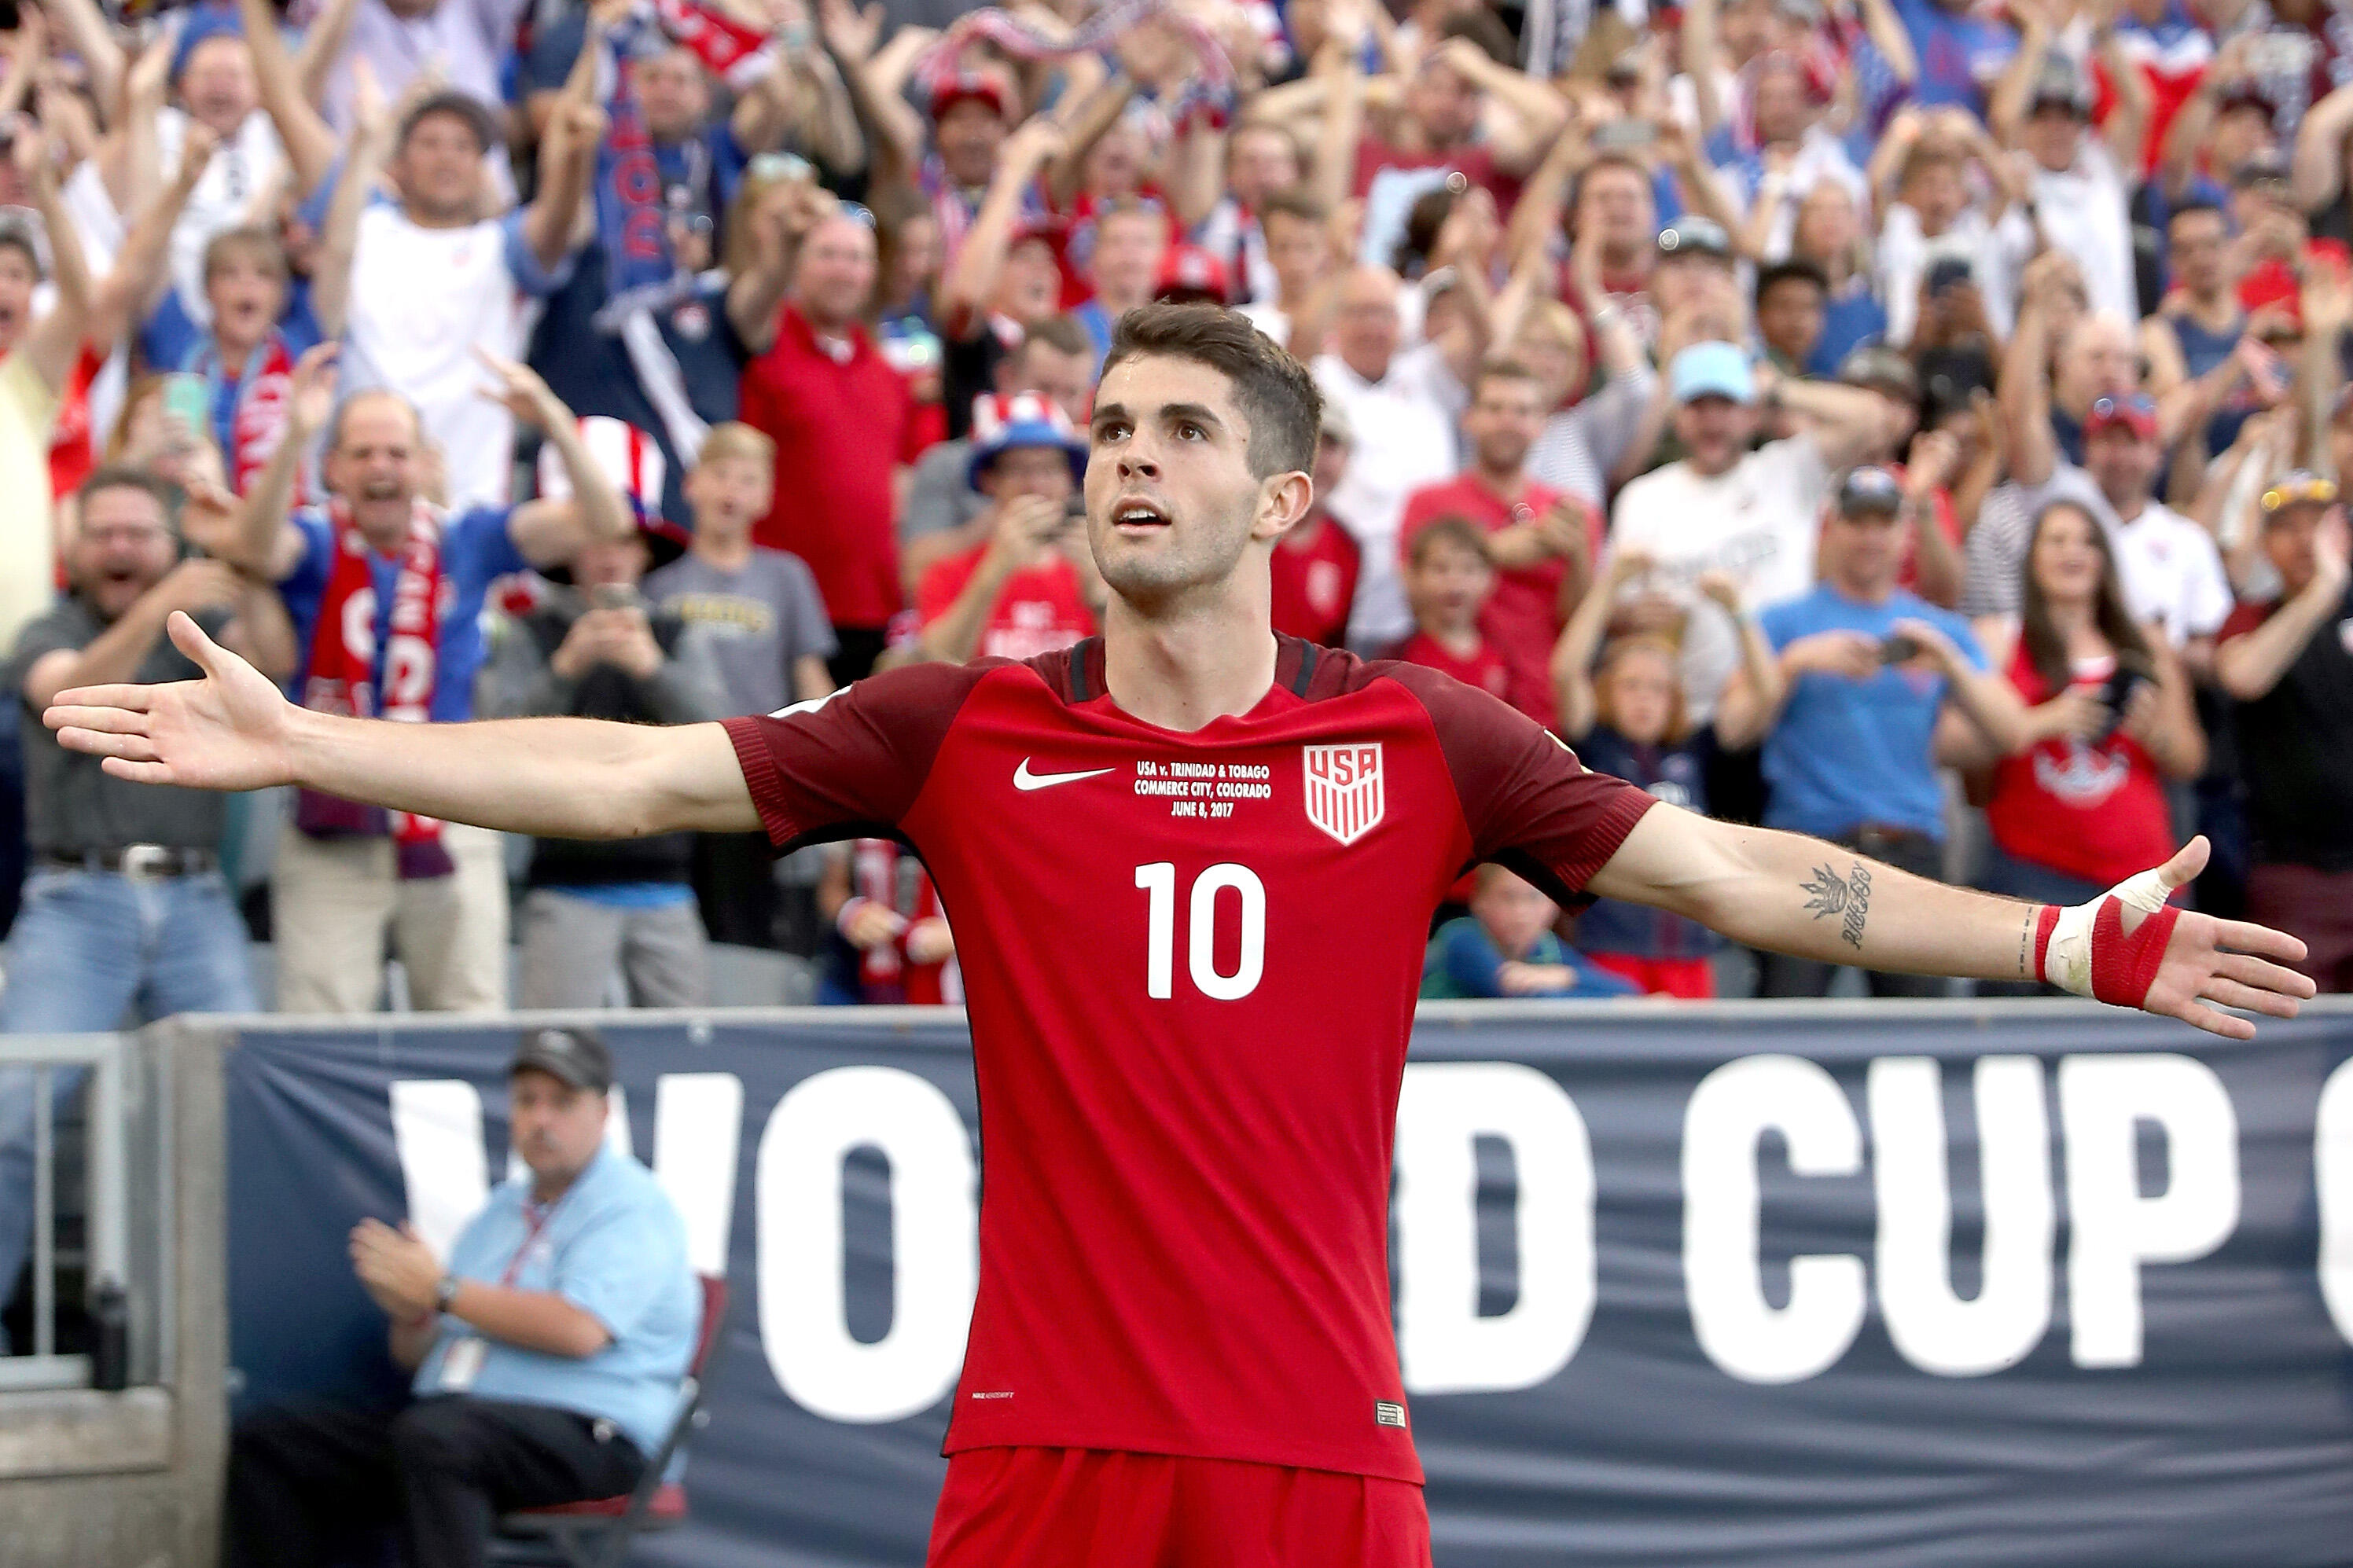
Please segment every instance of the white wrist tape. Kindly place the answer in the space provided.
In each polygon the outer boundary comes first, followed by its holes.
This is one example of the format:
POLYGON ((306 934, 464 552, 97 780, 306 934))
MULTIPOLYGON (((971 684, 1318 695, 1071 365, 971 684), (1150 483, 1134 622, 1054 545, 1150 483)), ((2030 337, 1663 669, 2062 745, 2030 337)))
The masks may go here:
POLYGON ((2094 929, 2100 907, 2112 897, 2127 910, 2149 916, 2165 907, 2169 894, 2157 869, 2151 868, 2133 875, 2106 893, 2084 904, 2060 908, 2044 958, 2042 979, 2079 996, 2094 996, 2093 970, 2094 929))

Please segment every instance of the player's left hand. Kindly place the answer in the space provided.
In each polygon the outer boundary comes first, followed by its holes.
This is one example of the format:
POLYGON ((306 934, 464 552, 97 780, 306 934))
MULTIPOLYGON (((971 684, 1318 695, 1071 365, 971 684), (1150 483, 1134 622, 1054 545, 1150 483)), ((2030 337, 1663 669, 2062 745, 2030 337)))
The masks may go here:
POLYGON ((2292 1017, 2317 988, 2313 980, 2284 966, 2305 959, 2306 945, 2293 936, 2253 923, 2224 921, 2168 906, 2164 900, 2202 871, 2209 857, 2208 841, 2195 837, 2163 866, 2137 875, 2099 898, 2070 909, 2046 905, 2037 936, 2038 969, 2047 982, 2084 996, 2177 1018, 2227 1039, 2249 1039, 2256 1033, 2253 1022, 2218 1011, 2225 1006, 2277 1017, 2292 1017))

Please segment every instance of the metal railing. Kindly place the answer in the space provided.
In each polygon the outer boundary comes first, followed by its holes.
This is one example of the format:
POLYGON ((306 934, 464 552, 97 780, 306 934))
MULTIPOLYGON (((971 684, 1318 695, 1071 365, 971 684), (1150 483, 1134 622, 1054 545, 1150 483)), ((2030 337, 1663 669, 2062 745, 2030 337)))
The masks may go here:
MULTIPOLYGON (((30 1354, 0 1356, 0 1391, 90 1386, 94 1373, 91 1355, 58 1352, 58 1131, 55 1102, 59 1073, 86 1070, 83 1158, 85 1198, 81 1273, 91 1289, 104 1282, 123 1289, 130 1279, 130 1196, 125 1141, 130 1036, 0 1036, 0 1075, 30 1069, 33 1091, 30 1354)), ((0 1280, 0 1305, 16 1281, 0 1280)))

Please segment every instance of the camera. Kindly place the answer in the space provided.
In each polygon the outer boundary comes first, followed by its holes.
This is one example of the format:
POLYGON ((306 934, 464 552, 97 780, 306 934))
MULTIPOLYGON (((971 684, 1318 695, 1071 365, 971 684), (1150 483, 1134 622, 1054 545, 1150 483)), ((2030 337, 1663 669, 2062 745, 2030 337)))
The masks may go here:
POLYGON ((1926 287, 1931 295, 1941 294, 1957 287, 1974 282, 1973 265, 1968 257, 1955 254, 1937 256, 1928 267, 1926 276, 1926 287))

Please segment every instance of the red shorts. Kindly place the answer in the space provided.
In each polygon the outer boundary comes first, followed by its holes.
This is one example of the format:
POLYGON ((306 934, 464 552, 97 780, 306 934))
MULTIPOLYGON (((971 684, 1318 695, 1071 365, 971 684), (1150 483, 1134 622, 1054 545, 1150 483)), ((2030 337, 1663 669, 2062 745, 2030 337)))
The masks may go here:
POLYGON ((953 1454, 932 1531, 928 1568, 1430 1568, 1430 1524, 1421 1488, 1409 1482, 1314 1469, 1132 1452, 1050 1447, 984 1447, 953 1454))
POLYGON ((1715 994, 1713 963, 1706 959, 1651 959, 1628 954, 1595 952, 1585 954, 1594 963, 1641 987, 1646 994, 1688 999, 1712 999, 1715 994))

